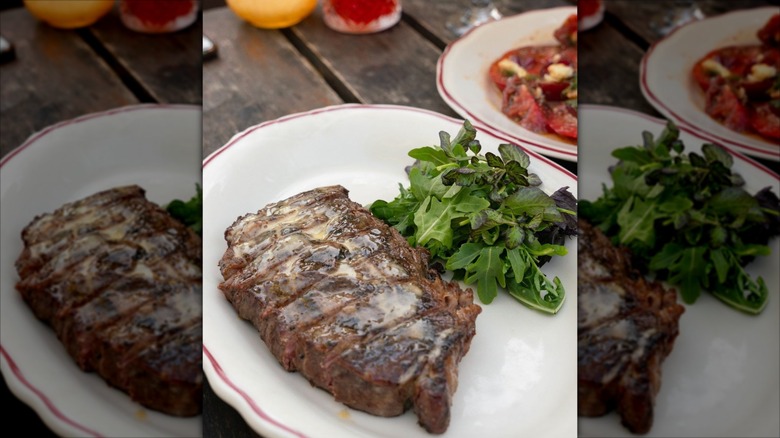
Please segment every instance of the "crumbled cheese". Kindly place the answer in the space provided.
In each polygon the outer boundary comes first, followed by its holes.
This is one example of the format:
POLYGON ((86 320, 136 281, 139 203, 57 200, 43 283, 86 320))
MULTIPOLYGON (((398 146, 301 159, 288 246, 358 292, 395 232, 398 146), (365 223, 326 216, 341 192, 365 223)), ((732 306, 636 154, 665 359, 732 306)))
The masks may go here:
POLYGON ((523 67, 509 59, 504 59, 499 62, 498 66, 501 71, 505 73, 511 74, 517 76, 521 78, 525 77, 528 73, 523 67))
POLYGON ((544 80, 548 82, 559 82, 571 78, 574 74, 574 69, 570 66, 560 63, 555 63, 548 66, 547 73, 544 77, 544 80))
POLYGON ((738 89, 737 87, 736 93, 737 97, 742 101, 746 101, 747 99, 747 95, 746 91, 743 87, 739 87, 738 89))
POLYGON ((768 64, 759 63, 752 66, 750 74, 746 78, 747 82, 759 82, 765 79, 771 78, 777 75, 777 70, 774 66, 766 65, 768 64))
POLYGON ((717 61, 713 59, 706 59, 702 64, 703 69, 708 72, 716 74, 723 77, 727 77, 731 75, 731 72, 725 67, 717 61))

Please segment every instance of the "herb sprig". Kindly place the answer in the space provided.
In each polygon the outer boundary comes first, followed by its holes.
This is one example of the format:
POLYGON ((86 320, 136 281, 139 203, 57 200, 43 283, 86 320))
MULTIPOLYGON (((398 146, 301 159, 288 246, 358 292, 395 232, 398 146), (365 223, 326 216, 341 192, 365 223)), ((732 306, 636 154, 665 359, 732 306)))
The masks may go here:
POLYGON ((199 235, 202 236, 202 190, 200 184, 196 184, 196 195, 187 201, 177 199, 173 200, 165 206, 166 211, 185 225, 189 227, 199 235))
POLYGON ((579 213, 611 237, 615 244, 628 247, 640 266, 660 279, 677 286, 684 301, 691 304, 697 300, 702 290, 707 290, 731 307, 753 314, 759 314, 766 306, 768 294, 766 285, 761 277, 753 279, 743 268, 757 256, 768 255, 770 250, 766 244, 770 237, 780 234, 780 208, 777 197, 768 186, 753 196, 744 189, 745 182, 740 175, 732 171, 733 159, 729 153, 715 144, 702 144, 701 154, 694 152, 684 153, 684 146, 679 137, 679 129, 670 121, 656 140, 650 132, 642 132, 643 145, 620 148, 611 153, 619 162, 611 168, 612 187, 603 186, 603 195, 593 202, 581 200, 579 213))
POLYGON ((400 183, 400 194, 392 201, 377 200, 369 207, 372 213, 396 228, 412 245, 426 247, 434 260, 441 263, 468 284, 477 283, 477 296, 485 304, 491 303, 501 287, 527 306, 549 313, 557 313, 565 300, 565 289, 558 278, 549 279, 539 268, 553 256, 566 255, 565 236, 576 235, 576 200, 565 186, 550 196, 539 188, 542 182, 538 176, 528 171, 530 160, 525 152, 512 144, 500 144, 497 155, 489 151, 482 156, 480 143, 476 138, 476 129, 466 120, 454 139, 445 131, 440 132, 440 145, 415 148, 408 155, 417 160, 408 170, 410 186, 406 188, 400 183))

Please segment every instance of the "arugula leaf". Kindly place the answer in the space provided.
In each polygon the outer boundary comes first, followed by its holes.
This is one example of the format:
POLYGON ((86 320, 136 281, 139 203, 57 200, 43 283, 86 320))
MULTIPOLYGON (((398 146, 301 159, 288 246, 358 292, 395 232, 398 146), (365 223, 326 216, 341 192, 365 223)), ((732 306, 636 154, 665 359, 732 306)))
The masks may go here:
POLYGON ((498 246, 482 247, 475 262, 469 265, 466 270, 465 283, 470 284, 476 280, 478 283, 478 295, 481 301, 486 304, 490 304, 497 295, 497 286, 506 287, 506 279, 504 273, 504 265, 501 256, 505 248, 498 246))
POLYGON ((434 239, 446 246, 451 246, 452 242, 453 231, 451 227, 451 222, 456 216, 455 204, 449 201, 442 202, 433 196, 428 196, 414 215, 414 223, 417 228, 415 236, 417 244, 421 245, 425 245, 429 240, 434 239))
POLYGON ((439 146, 426 146, 413 149, 408 154, 417 161, 408 169, 409 187, 400 186, 400 193, 393 201, 377 200, 368 207, 373 214, 397 229, 411 244, 425 247, 430 252, 432 261, 440 263, 468 284, 476 283, 477 295, 484 304, 492 303, 501 287, 526 306, 548 313, 557 313, 565 300, 565 291, 559 279, 548 279, 539 268, 552 257, 565 255, 564 237, 576 235, 576 200, 565 186, 550 196, 540 189, 541 179, 529 171, 530 157, 516 145, 500 144, 497 153, 479 154, 482 149, 472 125, 466 120, 456 136, 452 137, 446 132, 439 132, 439 146))

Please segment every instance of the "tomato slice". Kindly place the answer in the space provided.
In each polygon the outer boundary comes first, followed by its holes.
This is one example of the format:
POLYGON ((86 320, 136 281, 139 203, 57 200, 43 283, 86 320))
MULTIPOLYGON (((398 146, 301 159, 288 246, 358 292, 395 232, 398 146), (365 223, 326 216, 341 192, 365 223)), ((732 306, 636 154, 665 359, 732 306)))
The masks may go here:
POLYGON ((570 82, 566 81, 562 81, 560 82, 539 82, 538 85, 541 89, 544 96, 546 100, 551 101, 559 101, 566 100, 566 97, 562 93, 570 86, 570 82))
POLYGON ((714 81, 706 93, 706 112, 712 117, 721 122, 730 129, 741 132, 746 130, 749 125, 748 111, 744 104, 740 101, 731 84, 720 78, 714 81))
POLYGON ((557 46, 530 46, 510 50, 492 63, 489 72, 489 76, 499 89, 503 90, 508 79, 515 76, 504 74, 499 66, 500 62, 506 59, 511 61, 523 68, 529 75, 536 76, 542 76, 548 66, 552 63, 551 59, 561 52, 561 48, 557 46))
POLYGON ((780 116, 772 110, 771 103, 767 102, 754 106, 751 112, 750 119, 750 125, 759 133, 764 136, 776 139, 780 139, 780 116))
POLYGON ((708 59, 718 63, 728 70, 731 77, 735 80, 739 81, 746 77, 751 71, 753 65, 763 60, 765 51, 763 47, 759 45, 750 45, 748 46, 730 46, 714 50, 698 60, 695 65, 692 72, 695 80, 705 92, 708 88, 710 83, 710 79, 719 74, 708 71, 703 65, 708 59))
POLYGON ((762 43, 769 46, 780 47, 780 13, 779 13, 772 16, 765 25, 758 31, 757 36, 762 43))
POLYGON ((777 97, 775 86, 778 80, 777 73, 767 75, 768 65, 780 71, 780 14, 774 14, 757 33, 762 45, 730 46, 716 49, 711 51, 697 61, 692 70, 692 78, 706 94, 706 113, 729 128, 739 132, 753 130, 769 138, 780 138, 780 108, 776 108, 777 97), (725 68, 726 72, 709 71, 704 65, 709 60, 718 63, 722 67, 711 68, 717 70, 725 68), (753 68, 758 64, 762 64, 761 69, 753 68), (774 104, 767 101, 774 100, 774 104))
POLYGON ((553 64, 564 64, 572 67, 576 78, 577 64, 576 36, 578 23, 576 14, 571 14, 559 28, 554 31, 554 36, 561 45, 530 46, 513 49, 506 52, 491 64, 488 73, 490 79, 502 93, 502 112, 528 130, 538 133, 548 133, 555 132, 570 138, 577 138, 577 129, 576 110, 564 104, 567 97, 564 92, 576 82, 567 78, 556 78, 563 80, 552 81, 544 76, 548 73, 548 67, 553 64), (514 74, 506 74, 500 66, 505 59, 525 69, 526 75, 522 78, 514 74))
POLYGON ((560 62, 572 66, 577 71, 577 47, 570 47, 568 48, 564 48, 560 53, 560 62))
POLYGON ((502 109, 505 114, 516 121, 525 128, 533 132, 540 133, 544 133, 548 132, 546 119, 542 109, 527 83, 519 81, 510 81, 504 91, 503 107, 502 109))
POLYGON ((576 139, 578 135, 578 126, 577 111, 565 102, 548 102, 545 106, 545 113, 549 128, 554 132, 562 136, 576 139))
POLYGON ((554 38, 564 46, 575 46, 577 42, 577 35, 578 25, 577 14, 571 14, 559 28, 554 31, 554 38))

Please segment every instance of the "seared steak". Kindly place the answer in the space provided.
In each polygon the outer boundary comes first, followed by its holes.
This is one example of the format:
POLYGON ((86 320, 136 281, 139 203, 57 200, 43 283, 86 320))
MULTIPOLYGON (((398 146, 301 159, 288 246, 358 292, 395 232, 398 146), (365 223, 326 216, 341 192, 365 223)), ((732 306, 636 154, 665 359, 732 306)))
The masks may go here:
POLYGON ((475 321, 482 308, 474 304, 471 290, 461 290, 456 283, 443 281, 437 272, 428 268, 428 254, 425 250, 412 248, 398 232, 370 214, 368 210, 349 199, 347 190, 339 186, 330 186, 302 193, 239 218, 224 232, 228 248, 219 264, 224 280, 219 286, 240 317, 251 321, 270 350, 286 370, 300 372, 313 384, 328 391, 339 401, 353 408, 381 416, 397 416, 412 406, 421 425, 431 433, 443 433, 448 427, 452 397, 457 385, 457 365, 468 350, 475 331, 475 321))
POLYGON ((631 265, 629 252, 615 248, 604 234, 581 218, 579 222, 578 273, 578 413, 582 416, 601 416, 613 409, 617 410, 624 426, 634 433, 647 433, 652 426, 654 403, 661 384, 661 364, 671 352, 678 331, 678 319, 685 309, 676 301, 676 291, 664 288, 660 283, 645 280, 631 265))
POLYGON ((111 385, 128 393, 132 399, 152 409, 179 416, 198 415, 202 405, 201 244, 199 236, 174 219, 162 208, 146 199, 144 190, 137 186, 127 186, 104 191, 65 205, 51 213, 38 216, 21 232, 25 248, 15 264, 20 278, 16 288, 37 317, 49 324, 74 360, 84 371, 95 371, 111 385))

